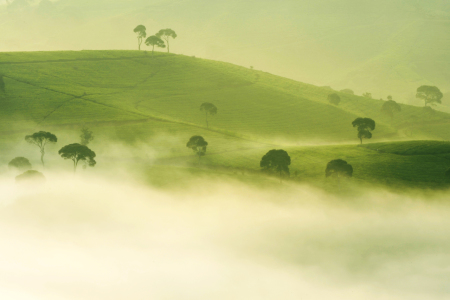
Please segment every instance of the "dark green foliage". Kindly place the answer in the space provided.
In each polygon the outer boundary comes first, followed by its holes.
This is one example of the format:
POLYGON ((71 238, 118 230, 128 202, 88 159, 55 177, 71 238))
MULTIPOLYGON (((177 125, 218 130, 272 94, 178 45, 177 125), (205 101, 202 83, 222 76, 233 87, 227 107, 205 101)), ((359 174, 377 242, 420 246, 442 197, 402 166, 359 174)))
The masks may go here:
POLYGON ((444 175, 447 182, 450 182, 450 168, 449 168, 445 171, 444 175))
POLYGON ((138 44, 138 49, 140 50, 141 45, 143 40, 146 36, 146 27, 143 25, 138 25, 133 31, 137 34, 138 44))
POLYGON ((177 36, 177 35, 174 30, 167 28, 169 29, 162 29, 155 35, 160 38, 161 38, 166 41, 167 45, 167 52, 170 52, 169 45, 169 38, 171 38, 175 39, 177 36))
POLYGON ((15 181, 16 179, 16 183, 30 183, 37 184, 44 183, 46 179, 45 180, 45 176, 41 173, 35 170, 29 170, 20 175, 16 176, 15 181))
POLYGON ((88 165, 92 167, 96 165, 96 161, 94 159, 96 156, 95 152, 88 148, 87 146, 76 143, 72 144, 70 144, 65 146, 58 151, 58 154, 60 154, 62 158, 67 159, 71 159, 74 163, 74 172, 75 172, 79 161, 83 161, 87 163, 88 165))
POLYGON ((388 100, 389 98, 391 99, 383 103, 381 110, 381 112, 385 114, 390 117, 391 121, 391 124, 393 121, 395 111, 396 112, 400 112, 401 110, 401 108, 399 104, 392 100, 392 98, 393 97, 388 96, 388 100))
POLYGON ((423 109, 423 113, 428 116, 431 116, 435 114, 436 112, 432 107, 428 106, 424 106, 423 109))
POLYGON ((202 136, 192 136, 186 145, 188 148, 192 149, 199 158, 200 160, 200 157, 205 155, 208 144, 204 139, 202 136))
POLYGON ((155 35, 148 37, 145 42, 146 45, 148 46, 152 46, 152 56, 154 52, 154 47, 156 46, 161 48, 165 48, 166 47, 163 40, 157 36, 155 35))
POLYGON ((205 112, 205 114, 207 129, 209 126, 207 116, 208 114, 213 115, 215 115, 217 112, 217 108, 214 104, 207 102, 203 103, 202 103, 200 107, 200 110, 205 112))
POLYGON ((345 161, 341 159, 337 159, 329 162, 328 163, 325 171, 326 177, 334 176, 337 177, 352 177, 353 171, 353 167, 345 161))
POLYGON ((416 98, 423 99, 426 107, 428 103, 429 104, 441 103, 441 99, 443 98, 443 95, 441 91, 435 86, 431 86, 423 85, 424 86, 421 86, 417 89, 416 98))
POLYGON ((356 118, 352 123, 353 127, 357 127, 358 133, 357 135, 360 140, 362 145, 362 139, 369 139, 373 136, 372 135, 371 131, 375 129, 375 121, 369 118, 356 118))
POLYGON ((378 143, 374 143, 365 145, 363 146, 367 148, 376 151, 380 153, 389 153, 399 155, 429 155, 450 154, 450 142, 444 141, 433 141, 410 141, 400 142, 378 143))
POLYGON ((81 140, 80 144, 83 145, 87 146, 94 138, 93 132, 88 128, 87 127, 83 127, 81 130, 80 138, 81 140))
POLYGON ((340 92, 352 95, 354 95, 354 91, 350 89, 344 89, 340 91, 340 92))
POLYGON ((328 97, 328 102, 332 104, 337 105, 340 103, 341 99, 336 93, 332 93, 334 94, 329 94, 328 97))
POLYGON ((13 159, 8 163, 8 167, 11 169, 16 169, 22 172, 32 169, 32 166, 28 159, 24 157, 17 157, 13 159))
POLYGON ((272 171, 279 172, 281 178, 282 173, 290 174, 289 170, 289 166, 291 163, 291 158, 285 150, 280 149, 278 150, 272 149, 265 154, 262 158, 260 162, 260 166, 263 170, 268 171, 272 171))
POLYGON ((44 162, 43 158, 45 153, 45 147, 47 143, 56 143, 57 141, 57 137, 53 134, 49 132, 40 131, 30 135, 26 135, 25 139, 28 143, 37 145, 40 149, 41 155, 41 161, 43 166, 44 166, 44 162))

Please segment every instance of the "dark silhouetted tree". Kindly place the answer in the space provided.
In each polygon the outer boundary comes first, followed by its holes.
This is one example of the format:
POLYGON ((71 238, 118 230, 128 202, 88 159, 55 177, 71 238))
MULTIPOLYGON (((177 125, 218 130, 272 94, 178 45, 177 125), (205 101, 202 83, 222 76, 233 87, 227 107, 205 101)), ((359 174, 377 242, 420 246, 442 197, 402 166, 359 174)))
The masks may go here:
POLYGON ((15 179, 17 184, 41 184, 45 182, 46 181, 45 176, 41 173, 35 170, 29 170, 18 176, 17 175, 15 179))
POLYGON ((8 163, 8 167, 11 169, 16 169, 21 172, 22 172, 33 169, 32 168, 32 166, 28 159, 24 157, 17 157, 13 159, 8 163))
POLYGON ((169 39, 171 38, 175 39, 177 36, 177 35, 174 30, 170 29, 162 29, 155 35, 160 38, 161 38, 166 41, 167 47, 167 52, 170 52, 169 45, 169 39))
POLYGON ((207 119, 208 114, 213 115, 217 114, 217 108, 214 104, 207 102, 203 103, 202 103, 200 107, 200 110, 205 112, 205 115, 207 128, 209 127, 208 118, 207 119))
POLYGON ((152 46, 152 56, 154 52, 154 47, 156 46, 161 48, 165 48, 166 47, 163 40, 157 36, 155 35, 148 37, 145 42, 146 45, 148 46, 152 46))
POLYGON ((358 133, 358 137, 360 140, 362 145, 362 139, 370 139, 372 136, 371 130, 372 132, 375 128, 375 121, 369 118, 356 118, 352 123, 353 127, 357 127, 358 133))
MULTIPOLYGON (((393 123, 394 113, 402 111, 401 110, 401 106, 393 100, 392 101, 392 96, 391 99, 387 101, 383 103, 381 110, 381 112, 385 114, 390 117, 391 121, 391 125, 393 123)), ((389 97, 387 98, 389 99, 389 97)))
POLYGON ((339 95, 335 93, 331 94, 329 94, 328 97, 328 102, 332 104, 337 105, 340 103, 341 99, 339 95))
POLYGON ((387 98, 387 100, 393 100, 393 97, 390 95, 388 95, 387 98))
POLYGON ((81 130, 80 139, 81 140, 80 144, 83 145, 87 146, 94 138, 93 132, 88 128, 87 127, 83 127, 81 130))
POLYGON ((421 86, 417 89, 416 98, 423 99, 426 107, 428 103, 429 104, 441 103, 441 99, 443 98, 443 95, 441 91, 435 86, 431 86, 423 85, 424 86, 421 86))
POLYGON ((138 47, 139 51, 141 49, 141 45, 143 40, 146 36, 146 27, 143 25, 139 25, 133 30, 137 35, 138 43, 138 47))
POLYGON ((192 136, 188 142, 187 142, 186 146, 194 151, 194 152, 198 157, 200 161, 201 156, 203 156, 205 155, 208 144, 204 139, 202 136, 192 136))
POLYGON ((283 173, 290 175, 289 168, 290 163, 291 165, 291 159, 287 152, 281 149, 277 150, 276 149, 272 149, 265 154, 262 158, 260 162, 260 166, 263 170, 268 171, 273 171, 279 173, 281 181, 283 173))
POLYGON ((43 160, 45 153, 45 147, 47 143, 56 143, 57 141, 57 137, 53 134, 49 132, 40 131, 30 135, 26 135, 25 139, 28 143, 36 145, 40 148, 41 158, 42 165, 44 166, 44 158, 43 160))
POLYGON ((363 92, 363 97, 367 98, 372 99, 372 94, 368 92, 364 93, 363 92))
POLYGON ((340 184, 340 178, 343 177, 352 177, 353 171, 353 167, 345 161, 341 159, 337 159, 329 162, 328 163, 325 172, 326 177, 336 177, 338 180, 339 186, 340 184))
POLYGON ((95 158, 96 156, 95 152, 88 148, 87 146, 76 143, 72 144, 70 144, 65 146, 58 151, 58 154, 60 154, 62 158, 66 159, 70 159, 73 161, 74 165, 74 172, 76 172, 77 164, 78 166, 79 161, 85 161, 89 166, 94 167, 96 164, 95 158))

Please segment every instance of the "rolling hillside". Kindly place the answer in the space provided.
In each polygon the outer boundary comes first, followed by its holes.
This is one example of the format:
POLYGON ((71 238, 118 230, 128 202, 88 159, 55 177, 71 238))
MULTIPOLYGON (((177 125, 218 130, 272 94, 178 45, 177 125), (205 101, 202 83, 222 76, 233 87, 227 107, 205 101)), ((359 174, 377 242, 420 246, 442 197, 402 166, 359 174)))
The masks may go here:
MULTIPOLYGON (((117 159, 116 153, 103 144, 109 141, 139 148, 144 144, 151 148, 151 160, 148 152, 132 151, 128 155, 130 159, 138 159, 138 164, 160 164, 188 166, 194 158, 184 144, 194 134, 203 135, 209 143, 208 154, 203 160, 206 166, 228 170, 258 170, 260 157, 271 148, 284 147, 293 157, 292 171, 295 177, 312 180, 322 179, 324 167, 329 159, 346 158, 358 168, 354 175, 358 180, 369 181, 386 177, 393 167, 399 172, 399 165, 409 165, 418 158, 407 157, 400 161, 395 155, 357 147, 356 131, 350 124, 357 117, 372 117, 377 123, 372 142, 400 139, 449 139, 449 115, 438 111, 427 112, 421 107, 402 105, 402 112, 396 115, 394 122, 380 112, 382 101, 340 93, 342 101, 337 107, 328 103, 327 96, 332 90, 290 80, 270 74, 225 63, 178 55, 132 51, 73 51, 66 52, 0 53, 0 69, 6 89, 1 96, 2 108, 0 112, 1 151, 9 154, 2 157, 3 166, 20 149, 33 157, 33 149, 23 141, 23 136, 39 130, 58 132, 59 140, 53 151, 77 139, 79 128, 84 125, 91 127, 98 137, 92 146, 105 161, 117 159), (206 128, 205 115, 198 109, 202 102, 213 102, 218 108, 217 116, 209 116, 210 128, 206 128), (374 169, 380 161, 392 166, 380 173, 361 168, 370 161, 374 169), (332 143, 355 144, 347 146, 305 147, 300 145, 332 143)), ((440 166, 430 173, 440 174, 448 166, 434 156, 428 163, 440 166)), ((440 175, 418 177, 419 182, 442 182, 440 175)), ((406 179, 398 174, 398 182, 412 180, 408 178, 422 169, 416 166, 413 172, 408 169, 406 179)), ((49 154, 49 159, 58 165, 61 159, 55 154, 49 154)), ((426 170, 430 165, 424 164, 426 170)))

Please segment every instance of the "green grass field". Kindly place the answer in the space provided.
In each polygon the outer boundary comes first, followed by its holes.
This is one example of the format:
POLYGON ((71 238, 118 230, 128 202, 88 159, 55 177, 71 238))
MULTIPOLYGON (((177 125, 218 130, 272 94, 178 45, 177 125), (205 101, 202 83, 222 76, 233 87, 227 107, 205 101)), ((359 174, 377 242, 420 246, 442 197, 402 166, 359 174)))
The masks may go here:
POLYGON ((332 90, 298 82, 262 72, 225 63, 178 55, 132 51, 74 51, 64 52, 0 53, 0 69, 5 85, 5 93, 1 93, 0 128, 0 149, 4 154, 0 159, 3 166, 15 156, 26 155, 37 164, 38 151, 23 141, 24 136, 39 130, 51 131, 60 137, 58 145, 46 155, 51 162, 64 168, 69 165, 54 153, 67 143, 78 142, 79 129, 85 124, 94 131, 96 138, 91 146, 99 156, 98 170, 112 161, 127 161, 131 159, 142 167, 161 166, 176 168, 198 169, 204 172, 224 172, 233 176, 259 176, 259 160, 269 149, 283 148, 292 156, 291 180, 324 184, 324 172, 327 161, 338 158, 346 159, 355 168, 353 181, 404 187, 434 187, 445 186, 443 173, 450 165, 450 147, 449 114, 437 111, 427 112, 421 107, 402 105, 402 110, 392 121, 380 112, 382 101, 340 93, 341 102, 337 107, 328 103, 327 98, 332 90), (356 117, 371 117, 377 122, 372 138, 361 147, 351 123, 356 117), (203 135, 209 144, 207 154, 199 164, 192 152, 184 146, 191 135, 203 135), (210 127, 206 129, 205 116, 199 109, 202 102, 213 102, 218 108, 217 116, 209 116, 210 127), (125 155, 113 149, 127 149, 125 155))

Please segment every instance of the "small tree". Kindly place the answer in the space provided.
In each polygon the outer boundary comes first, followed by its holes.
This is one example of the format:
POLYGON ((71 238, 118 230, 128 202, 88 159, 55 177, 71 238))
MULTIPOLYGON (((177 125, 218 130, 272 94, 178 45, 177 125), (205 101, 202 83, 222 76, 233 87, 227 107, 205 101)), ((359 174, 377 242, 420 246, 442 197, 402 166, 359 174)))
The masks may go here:
POLYGON ((188 142, 187 142, 186 146, 194 151, 194 152, 198 157, 200 161, 201 156, 204 156, 206 152, 206 147, 207 149, 208 144, 204 139, 202 136, 192 136, 188 142))
POLYGON ((143 25, 139 25, 133 30, 137 35, 138 43, 138 47, 139 51, 141 49, 141 45, 143 40, 146 36, 146 27, 143 25))
POLYGON ((177 36, 177 35, 174 30, 167 28, 169 29, 162 29, 157 33, 156 34, 157 37, 161 38, 166 41, 167 46, 167 50, 168 54, 170 52, 169 45, 169 39, 171 38, 175 39, 177 36))
POLYGON ((207 128, 209 127, 207 115, 209 114, 211 115, 215 115, 217 112, 217 108, 214 104, 207 102, 203 103, 202 103, 200 107, 200 110, 205 112, 205 116, 207 128))
POLYGON ((32 168, 32 166, 28 159, 24 157, 17 157, 13 159, 12 159, 8 164, 9 169, 16 169, 22 172, 33 169, 32 168))
POLYGON ((367 98, 372 99, 372 94, 368 92, 364 93, 363 92, 363 97, 367 98))
POLYGON ((88 128, 86 127, 82 127, 80 136, 80 140, 81 140, 80 144, 83 145, 87 146, 94 138, 93 132, 88 128))
POLYGON ((20 175, 16 176, 15 181, 16 179, 16 183, 20 183, 20 184, 24 183, 29 184, 41 184, 45 182, 45 176, 41 173, 35 170, 29 170, 20 175))
POLYGON ((339 186, 340 184, 340 178, 343 177, 352 177, 353 171, 353 170, 352 166, 345 161, 341 159, 338 159, 328 162, 325 172, 326 177, 336 177, 338 181, 339 186))
MULTIPOLYGON (((396 112, 400 112, 401 110, 401 106, 393 100, 392 101, 392 96, 391 99, 387 101, 383 103, 381 110, 381 112, 385 114, 390 117, 391 121, 391 125, 393 123, 394 113, 396 112)), ((389 95, 388 98, 389 99, 389 95)))
POLYGON ((329 94, 328 97, 328 102, 332 104, 337 105, 340 103, 341 99, 339 95, 335 93, 331 94, 329 94))
POLYGON ((44 166, 44 158, 43 160, 45 153, 45 147, 47 143, 56 143, 57 141, 57 137, 53 134, 49 132, 40 131, 30 135, 26 135, 25 139, 28 143, 36 145, 40 148, 41 158, 42 165, 44 166))
POLYGON ((362 145, 362 139, 369 139, 373 136, 372 135, 371 131, 375 129, 375 121, 369 118, 356 118, 352 123, 353 127, 357 127, 358 133, 358 135, 357 135, 360 140, 362 145))
POLYGON ((152 56, 154 52, 154 47, 156 46, 161 48, 165 48, 166 47, 163 40, 155 35, 148 37, 145 42, 146 45, 148 46, 152 46, 152 56))
POLYGON ((281 180, 283 173, 290 174, 289 170, 289 166, 291 163, 291 159, 287 152, 281 149, 277 150, 276 149, 272 149, 265 154, 262 158, 260 162, 260 166, 263 170, 268 171, 272 171, 279 172, 280 179, 281 180))
POLYGON ((88 148, 87 146, 76 143, 72 144, 70 144, 65 146, 58 151, 58 154, 60 154, 62 158, 66 159, 70 159, 73 161, 74 165, 74 172, 76 172, 76 169, 79 161, 85 161, 89 166, 93 167, 96 165, 96 161, 94 159, 96 156, 95 152, 88 148))
POLYGON ((441 99, 443 98, 443 95, 441 91, 435 86, 431 86, 423 85, 424 86, 421 86, 417 89, 416 98, 423 99, 426 107, 428 103, 429 104, 441 103, 441 99))

